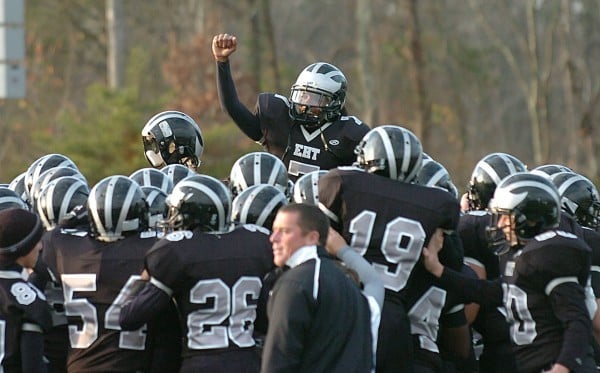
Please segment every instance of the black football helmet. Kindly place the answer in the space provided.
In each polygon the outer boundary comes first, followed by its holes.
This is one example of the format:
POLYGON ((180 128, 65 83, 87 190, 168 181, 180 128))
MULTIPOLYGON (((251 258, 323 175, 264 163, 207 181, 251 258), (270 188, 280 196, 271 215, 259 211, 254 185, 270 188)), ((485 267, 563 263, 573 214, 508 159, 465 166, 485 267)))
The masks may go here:
POLYGON ((406 182, 413 182, 422 164, 422 146, 420 141, 412 132, 405 128, 394 125, 385 125, 371 129, 364 137, 356 148, 357 158, 356 165, 370 173, 381 175, 393 179, 406 182))
POLYGON ((456 198, 458 199, 458 190, 452 181, 449 173, 443 165, 431 158, 423 162, 422 166, 417 174, 415 181, 415 184, 431 187, 435 187, 440 188, 449 192, 456 198))
POLYGON ((30 209, 29 205, 14 191, 8 187, 0 187, 0 211, 6 209, 17 208, 24 209, 29 211, 30 209))
POLYGON ((168 175, 154 168, 142 168, 132 173, 129 177, 133 180, 137 182, 141 186, 153 186, 163 190, 165 194, 169 194, 173 188, 173 184, 172 180, 168 176, 168 175))
POLYGON ((309 173, 303 175, 298 179, 294 185, 293 194, 293 201, 297 203, 306 203, 314 205, 318 205, 319 201, 318 192, 318 185, 320 178, 327 174, 327 170, 321 170, 317 171, 313 171, 309 173))
POLYGON ((161 168, 170 164, 182 164, 194 170, 199 166, 204 147, 204 143, 201 131, 196 122, 186 114, 178 111, 165 111, 155 115, 147 122, 142 130, 142 137, 144 148, 144 155, 153 168, 161 168))
POLYGON ((30 197, 30 201, 32 205, 32 210, 37 211, 36 203, 43 188, 52 181, 61 177, 69 176, 73 176, 80 179, 87 185, 87 180, 79 170, 75 168, 59 166, 60 167, 54 167, 47 170, 40 174, 33 184, 29 193, 30 197))
POLYGON ((33 201, 31 199, 30 192, 33 185, 39 176, 45 171, 55 167, 67 167, 77 169, 77 167, 73 161, 65 155, 52 153, 45 155, 39 158, 30 165, 25 175, 25 188, 28 200, 32 205, 33 201))
POLYGON ((266 152, 252 152, 241 157, 235 161, 230 172, 229 181, 229 186, 232 196, 235 197, 244 190, 253 185, 264 184, 272 185, 279 189, 287 196, 289 196, 289 177, 284 163, 278 157, 266 152))
POLYGON ((102 179, 92 187, 87 204, 88 217, 92 234, 98 241, 113 242, 131 235, 148 229, 148 206, 140 186, 134 181, 124 175, 114 175, 102 179))
POLYGON ((561 199, 561 209, 574 217, 580 225, 586 227, 597 230, 600 222, 600 198, 599 193, 596 187, 590 180, 583 176, 572 172, 559 172, 551 175, 551 180, 557 188, 561 199))
POLYGON ((188 176, 198 175, 197 173, 189 168, 183 165, 179 164, 170 164, 160 169, 160 171, 166 174, 171 180, 174 186, 181 180, 188 176))
POLYGON ((501 215, 509 215, 512 227, 511 232, 515 237, 505 237, 510 243, 518 242, 523 243, 539 234, 558 226, 560 215, 560 205, 558 191, 552 182, 543 176, 529 172, 517 172, 506 177, 498 184, 489 205, 492 216, 492 224, 488 229, 489 237, 497 237, 502 228, 497 226, 501 215))
POLYGON ((290 114, 294 121, 304 126, 308 129, 314 129, 323 125, 323 124, 337 120, 340 116, 345 103, 347 86, 347 81, 343 73, 336 66, 323 62, 318 62, 310 65, 303 69, 291 89, 290 100, 290 114))
POLYGON ((22 200, 26 202, 28 201, 28 195, 25 186, 25 177, 27 172, 26 171, 18 175, 9 183, 8 188, 12 190, 19 195, 22 200))
POLYGON ((36 211, 40 218, 46 230, 51 230, 57 226, 72 210, 78 206, 86 206, 89 193, 89 187, 86 181, 77 176, 63 176, 52 180, 45 185, 39 193, 36 203, 36 211))
POLYGON ((562 172, 572 172, 574 171, 566 166, 558 164, 546 164, 537 167, 530 171, 534 173, 539 173, 543 175, 551 176, 557 173, 562 172))
POLYGON ((206 232, 225 232, 231 227, 231 206, 232 202, 230 193, 224 183, 213 177, 206 175, 195 175, 185 178, 176 184, 166 200, 169 211, 167 219, 161 224, 164 228, 172 230, 191 230, 196 228, 206 232))
POLYGON ((250 187, 241 192, 238 196, 235 197, 232 203, 232 222, 240 224, 253 224, 261 226, 271 230, 274 219, 280 207, 288 203, 287 197, 278 189, 271 185, 263 184, 258 184, 250 187))
POLYGON ((141 189, 145 196, 148 205, 149 211, 148 223, 150 229, 157 229, 162 221, 164 221, 168 216, 168 208, 166 202, 166 198, 169 195, 159 188, 154 186, 142 186, 141 189))
POLYGON ((467 189, 467 196, 469 204, 471 210, 484 210, 488 208, 489 201, 492 197, 497 186, 503 178, 515 173, 527 171, 525 164, 515 157, 505 153, 491 153, 482 158, 476 165, 471 175, 467 189))

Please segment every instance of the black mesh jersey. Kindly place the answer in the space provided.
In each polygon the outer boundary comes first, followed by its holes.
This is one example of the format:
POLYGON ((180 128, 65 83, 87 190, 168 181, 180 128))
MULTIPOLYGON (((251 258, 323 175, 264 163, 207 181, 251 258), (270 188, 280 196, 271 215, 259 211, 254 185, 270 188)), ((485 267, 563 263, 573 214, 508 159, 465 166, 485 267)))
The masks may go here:
POLYGON ((591 268, 591 286, 594 292, 596 298, 600 298, 600 232, 587 228, 583 228, 582 231, 584 240, 590 247, 592 251, 591 268))
POLYGON ((63 286, 65 312, 69 326, 69 336, 71 348, 68 357, 68 370, 75 372, 133 371, 142 369, 144 365, 144 354, 146 334, 144 329, 128 332, 120 331, 119 320, 120 307, 144 268, 144 255, 156 241, 155 233, 147 232, 109 243, 98 241, 89 236, 88 232, 75 229, 59 229, 44 238, 43 258, 51 271, 63 286))
POLYGON ((0 267, 0 358, 0 371, 9 373, 22 371, 21 365, 20 337, 22 329, 31 330, 35 329, 39 332, 47 332, 51 327, 51 317, 49 307, 42 292, 33 285, 27 282, 22 275, 22 267, 15 265, 0 267))
POLYGON ((540 371, 556 361, 560 361, 563 344, 581 359, 585 354, 591 337, 590 330, 585 330, 587 322, 589 327, 589 316, 585 307, 585 297, 583 288, 589 275, 590 261, 590 249, 585 243, 572 234, 561 231, 549 231, 535 237, 502 266, 504 301, 517 363, 520 371, 529 372, 540 371), (571 335, 575 325, 581 325, 584 330, 578 330, 575 336, 571 335))
POLYGON ((262 284, 261 280, 274 266, 268 230, 254 225, 242 225, 230 232, 221 234, 193 231, 179 231, 171 233, 157 243, 146 256, 146 266, 155 284, 172 294, 178 305, 184 338, 184 345, 182 351, 184 358, 199 357, 217 353, 255 347, 255 343, 252 337, 257 303, 262 284))
POLYGON ((498 257, 493 250, 489 248, 486 233, 486 229, 491 223, 491 213, 484 211, 470 211, 460 216, 457 230, 461 238, 464 250, 465 262, 472 263, 481 267, 485 268, 488 279, 494 279, 499 277, 499 262, 498 257))
POLYGON ((319 181, 319 195, 320 205, 329 216, 333 227, 340 232, 349 244, 368 260, 382 276, 387 293, 398 293, 405 287, 410 274, 420 258, 422 249, 437 228, 454 230, 458 221, 459 211, 458 202, 448 193, 442 190, 401 182, 348 167, 332 170, 319 181))
POLYGON ((353 116, 343 116, 312 131, 308 131, 305 127, 294 123, 289 114, 289 103, 287 98, 280 95, 268 93, 261 93, 258 97, 255 109, 263 136, 260 142, 267 151, 282 159, 288 168, 288 173, 293 180, 304 174, 321 169, 328 170, 339 166, 350 165, 356 160, 355 147, 369 130, 368 126, 353 116))

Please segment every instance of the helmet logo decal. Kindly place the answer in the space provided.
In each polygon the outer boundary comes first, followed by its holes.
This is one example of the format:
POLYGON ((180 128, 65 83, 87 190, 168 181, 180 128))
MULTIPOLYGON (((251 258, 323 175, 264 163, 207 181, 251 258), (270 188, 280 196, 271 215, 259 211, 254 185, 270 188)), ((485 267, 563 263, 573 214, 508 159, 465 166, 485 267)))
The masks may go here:
POLYGON ((163 121, 158 124, 158 125, 164 137, 169 137, 173 135, 172 131, 169 125, 166 121, 163 121))

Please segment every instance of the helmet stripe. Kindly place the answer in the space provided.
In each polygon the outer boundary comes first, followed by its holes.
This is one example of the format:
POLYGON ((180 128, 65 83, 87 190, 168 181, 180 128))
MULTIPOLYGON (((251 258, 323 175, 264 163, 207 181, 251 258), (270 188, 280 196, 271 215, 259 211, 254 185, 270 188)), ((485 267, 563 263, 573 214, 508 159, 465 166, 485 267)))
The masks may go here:
POLYGON ((259 216, 257 220, 257 225, 263 226, 265 222, 270 215, 271 213, 278 204, 281 203, 285 204, 286 203, 286 199, 285 198, 282 194, 278 194, 276 198, 271 199, 268 204, 264 207, 259 216))
MULTIPOLYGON (((187 182, 183 182, 183 186, 188 186, 199 190, 207 196, 212 202, 218 212, 219 217, 219 221, 218 230, 222 230, 225 229, 227 219, 228 219, 226 208, 223 204, 218 194, 212 189, 208 186, 199 182, 195 181, 191 181, 187 182)), ((229 193, 225 187, 225 186, 221 184, 217 184, 218 187, 223 189, 221 193, 227 194, 229 193)))
POLYGON ((386 159, 389 165, 390 178, 394 179, 398 178, 396 162, 396 158, 395 156, 393 147, 389 138, 389 134, 385 130, 386 126, 381 126, 374 129, 379 136, 383 145, 386 156, 386 159))
POLYGON ((573 176, 564 181, 558 188, 559 194, 562 196, 568 188, 569 188, 575 183, 580 181, 584 181, 585 183, 585 179, 579 175, 575 174, 573 174, 573 176))
POLYGON ((139 226, 139 221, 137 217, 133 219, 127 220, 127 216, 129 212, 132 205, 133 199, 139 187, 135 183, 131 183, 129 187, 125 198, 123 204, 118 221, 114 228, 115 234, 119 237, 123 231, 129 231, 136 230, 139 226))

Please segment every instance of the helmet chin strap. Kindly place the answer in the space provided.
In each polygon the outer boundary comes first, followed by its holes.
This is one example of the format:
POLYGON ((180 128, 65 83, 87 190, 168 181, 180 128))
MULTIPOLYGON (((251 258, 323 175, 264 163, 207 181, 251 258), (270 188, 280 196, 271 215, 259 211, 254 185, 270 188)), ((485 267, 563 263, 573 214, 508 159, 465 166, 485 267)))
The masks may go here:
POLYGON ((161 155, 151 150, 147 150, 145 153, 146 157, 152 165, 154 168, 160 167, 165 164, 165 163, 161 155))

